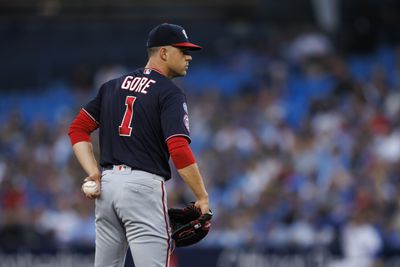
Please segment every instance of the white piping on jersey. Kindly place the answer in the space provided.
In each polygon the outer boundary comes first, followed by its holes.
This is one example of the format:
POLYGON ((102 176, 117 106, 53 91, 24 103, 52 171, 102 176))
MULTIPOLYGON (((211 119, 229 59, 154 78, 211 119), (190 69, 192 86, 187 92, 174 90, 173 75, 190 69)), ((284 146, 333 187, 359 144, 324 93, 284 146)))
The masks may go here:
POLYGON ((93 116, 87 111, 83 108, 82 109, 93 121, 99 125, 100 125, 99 121, 98 123, 97 120, 95 120, 93 116))
POLYGON ((176 134, 172 135, 165 139, 165 142, 167 142, 170 138, 178 136, 182 136, 187 137, 191 142, 191 140, 190 136, 189 136, 185 134, 176 134))

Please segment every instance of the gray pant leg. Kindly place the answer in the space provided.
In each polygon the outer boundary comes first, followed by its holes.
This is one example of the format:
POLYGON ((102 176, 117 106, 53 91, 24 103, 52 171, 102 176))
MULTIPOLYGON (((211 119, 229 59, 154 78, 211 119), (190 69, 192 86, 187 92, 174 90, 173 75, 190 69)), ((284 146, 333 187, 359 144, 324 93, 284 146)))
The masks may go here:
POLYGON ((96 220, 96 236, 95 267, 123 267, 124 265, 128 245, 126 240, 125 231, 115 213, 113 206, 114 188, 110 186, 110 179, 106 173, 102 178, 102 193, 100 198, 96 200, 96 206, 95 210, 96 220))
POLYGON ((169 261, 170 255, 169 249, 166 244, 166 241, 162 241, 158 240, 148 241, 148 238, 146 238, 145 242, 140 243, 140 240, 130 242, 130 246, 133 259, 135 267, 165 267, 169 266, 169 261))
POLYGON ((117 211, 124 224, 126 230, 126 234, 130 247, 135 267, 165 267, 169 266, 170 249, 170 239, 165 186, 162 178, 146 173, 138 173, 135 178, 125 182, 123 197, 125 199, 118 204, 125 203, 117 206, 117 211))

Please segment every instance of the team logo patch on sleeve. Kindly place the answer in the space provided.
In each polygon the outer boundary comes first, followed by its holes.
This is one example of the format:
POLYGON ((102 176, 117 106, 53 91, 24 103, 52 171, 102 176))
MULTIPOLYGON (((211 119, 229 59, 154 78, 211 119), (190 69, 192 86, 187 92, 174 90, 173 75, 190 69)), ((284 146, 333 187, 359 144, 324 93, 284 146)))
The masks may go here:
POLYGON ((183 118, 183 120, 184 124, 188 131, 189 132, 190 132, 189 119, 188 115, 186 113, 183 118))

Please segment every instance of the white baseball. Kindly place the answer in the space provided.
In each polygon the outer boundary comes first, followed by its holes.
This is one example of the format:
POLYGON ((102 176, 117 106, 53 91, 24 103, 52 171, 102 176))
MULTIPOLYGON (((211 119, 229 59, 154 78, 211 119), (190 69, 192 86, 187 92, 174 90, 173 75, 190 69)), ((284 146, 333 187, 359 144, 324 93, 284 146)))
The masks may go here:
POLYGON ((95 181, 86 181, 86 182, 82 184, 82 189, 85 194, 92 194, 96 193, 98 189, 97 190, 97 185, 95 181))

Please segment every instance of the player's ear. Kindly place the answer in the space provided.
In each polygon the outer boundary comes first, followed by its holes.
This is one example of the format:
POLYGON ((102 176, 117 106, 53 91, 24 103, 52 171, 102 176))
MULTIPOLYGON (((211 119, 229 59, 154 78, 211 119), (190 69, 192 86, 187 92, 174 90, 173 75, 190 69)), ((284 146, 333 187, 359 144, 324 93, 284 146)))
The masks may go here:
POLYGON ((168 50, 167 47, 161 47, 159 50, 159 56, 162 60, 166 61, 167 57, 168 50))

